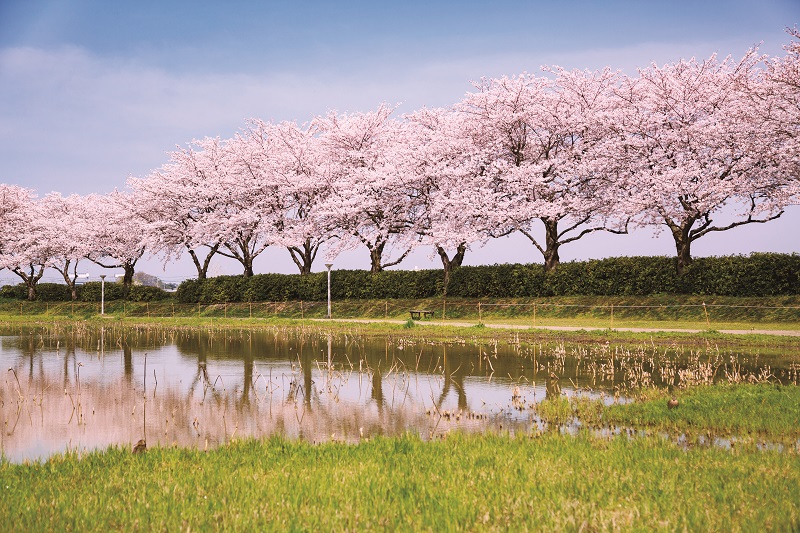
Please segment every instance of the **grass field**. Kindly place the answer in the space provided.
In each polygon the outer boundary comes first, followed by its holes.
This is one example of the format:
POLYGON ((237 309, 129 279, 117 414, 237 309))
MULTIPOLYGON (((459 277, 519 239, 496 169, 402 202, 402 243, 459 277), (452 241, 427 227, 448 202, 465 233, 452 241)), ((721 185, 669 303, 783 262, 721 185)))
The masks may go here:
MULTIPOLYGON (((0 464, 3 504, 0 508, 2 529, 21 531, 66 530, 384 530, 419 531, 506 530, 672 530, 715 531, 792 530, 800 526, 800 456, 796 447, 786 446, 783 451, 763 450, 744 439, 732 450, 714 446, 680 446, 658 435, 604 438, 584 429, 576 436, 534 431, 523 435, 491 434, 476 436, 449 434, 444 439, 426 442, 415 436, 379 438, 354 445, 333 442, 317 445, 278 439, 236 442, 208 452, 174 448, 155 448, 136 456, 126 449, 58 456, 42 464, 0 464)), ((745 416, 755 404, 762 406, 755 416, 777 416, 788 404, 774 401, 773 386, 735 385, 723 390, 707 387, 685 393, 678 408, 667 411, 662 398, 649 397, 602 412, 620 422, 641 421, 647 428, 664 430, 680 428, 672 418, 686 416, 686 424, 708 432, 736 429, 725 424, 725 418, 745 416), (694 418, 696 409, 710 409, 721 402, 720 395, 738 398, 728 416, 694 418), (642 409, 653 417, 644 421, 642 409)), ((783 416, 780 423, 754 429, 758 434, 796 439, 796 423, 783 416)), ((798 405, 796 387, 791 389, 787 401, 798 405)))
MULTIPOLYGON (((556 426, 579 418, 583 429, 574 435, 532 430, 525 434, 447 435, 443 440, 423 441, 412 435, 363 441, 355 445, 333 442, 317 445, 280 439, 235 442, 207 452, 176 448, 152 448, 140 456, 121 448, 56 456, 47 461, 21 465, 0 461, 0 530, 18 531, 71 530, 349 530, 454 531, 528 529, 583 531, 614 529, 634 530, 785 531, 800 528, 800 388, 795 386, 737 385, 695 387, 673 392, 680 406, 670 410, 665 403, 673 394, 666 390, 642 389, 630 404, 612 405, 580 397, 544 401, 536 406, 536 415, 556 426), (609 438, 596 429, 616 426, 634 430, 609 438), (719 436, 734 444, 730 448, 708 445, 719 436)), ((237 318, 218 314, 220 308, 161 318, 119 313, 102 318, 93 313, 71 319, 62 306, 42 313, 0 315, 5 325, 86 328, 102 325, 124 328, 271 328, 369 335, 417 336, 432 339, 597 340, 731 344, 761 346, 800 346, 800 338, 765 335, 725 335, 710 330, 699 334, 682 333, 568 332, 533 330, 500 330, 471 326, 404 327, 405 316, 396 315, 397 323, 334 322, 269 315, 237 318)), ((553 317, 549 319, 596 326, 597 318, 591 316, 553 317)), ((482 322, 513 323, 528 319, 520 316, 480 317, 482 322)), ((798 324, 773 315, 770 320, 782 329, 798 328, 798 324)), ((628 319, 664 324, 670 322, 641 317, 628 319)), ((360 302, 350 310, 367 315, 360 302)))
MULTIPOLYGON (((660 295, 647 297, 564 297, 540 299, 498 299, 348 300, 332 302, 333 318, 358 318, 404 320, 408 318, 410 309, 428 309, 434 311, 436 320, 463 322, 503 323, 532 326, 568 326, 613 328, 640 327, 676 329, 800 329, 800 297, 741 298, 660 295)), ((106 301, 105 312, 111 316, 131 318, 177 317, 218 318, 324 318, 327 313, 327 302, 263 302, 216 304, 181 304, 173 301, 147 302, 106 301)), ((0 316, 10 319, 29 316, 46 318, 65 317, 84 319, 100 314, 99 303, 77 302, 28 302, 3 299, 0 303, 0 316)))

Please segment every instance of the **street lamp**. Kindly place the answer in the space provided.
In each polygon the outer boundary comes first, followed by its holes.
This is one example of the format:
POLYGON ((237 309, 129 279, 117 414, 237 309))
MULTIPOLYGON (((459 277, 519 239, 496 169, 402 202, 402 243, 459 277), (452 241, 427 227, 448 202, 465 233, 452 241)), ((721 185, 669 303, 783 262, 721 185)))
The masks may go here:
POLYGON ((327 302, 328 306, 327 311, 327 318, 330 319, 331 317, 331 269, 334 263, 326 263, 325 265, 327 268, 327 302))
POLYGON ((101 282, 101 315, 104 315, 104 283, 106 275, 105 274, 101 275, 100 274, 101 282))

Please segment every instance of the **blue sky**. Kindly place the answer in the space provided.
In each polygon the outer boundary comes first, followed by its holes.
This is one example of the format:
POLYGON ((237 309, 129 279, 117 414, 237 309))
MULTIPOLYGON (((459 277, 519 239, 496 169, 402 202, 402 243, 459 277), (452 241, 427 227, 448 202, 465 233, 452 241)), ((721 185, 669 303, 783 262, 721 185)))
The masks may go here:
MULTIPOLYGON (((800 24, 800 2, 787 0, 737 1, 583 1, 561 2, 518 1, 402 2, 183 2, 35 1, 0 0, 0 181, 34 188, 39 194, 104 192, 123 187, 128 176, 143 176, 167 161, 166 152, 197 137, 233 135, 249 117, 302 122, 328 110, 364 111, 384 102, 401 104, 400 111, 452 104, 462 97, 479 77, 535 72, 544 64, 593 69, 609 65, 632 73, 639 66, 713 54, 740 56, 759 41, 763 52, 779 55, 788 39, 783 28, 800 24)), ((694 250, 697 256, 764 250, 800 251, 798 208, 791 208, 782 220, 700 239, 694 250)), ((562 259, 641 254, 672 255, 671 239, 640 230, 630 237, 593 236, 562 249, 562 259)), ((468 257, 469 264, 541 261, 532 246, 513 236, 476 249, 468 257)), ((284 250, 270 250, 256 266, 259 271, 293 272, 294 267, 284 250)), ((155 259, 143 268, 169 278, 191 274, 191 266, 182 262, 163 269, 155 259)), ((336 261, 345 268, 367 268, 366 251, 353 251, 336 261)), ((403 268, 437 266, 423 250, 401 263, 403 268)), ((216 271, 238 273, 237 264, 221 259, 216 271)))

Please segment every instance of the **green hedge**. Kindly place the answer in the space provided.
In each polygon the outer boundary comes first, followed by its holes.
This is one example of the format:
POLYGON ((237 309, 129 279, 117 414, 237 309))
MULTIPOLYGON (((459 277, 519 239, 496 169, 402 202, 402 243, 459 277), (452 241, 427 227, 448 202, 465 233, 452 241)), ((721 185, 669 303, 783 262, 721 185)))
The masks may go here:
MULTIPOLYGON (((448 295, 455 297, 487 298, 569 296, 643 296, 657 294, 681 294, 735 296, 771 296, 800 294, 800 254, 755 253, 748 256, 733 256, 697 258, 681 277, 676 274, 675 258, 665 257, 623 257, 561 263, 553 273, 545 273, 542 265, 507 264, 487 266, 461 267, 451 273, 448 295)), ((182 283, 177 292, 177 300, 186 303, 207 303, 292 300, 321 301, 327 299, 327 273, 304 275, 261 274, 246 278, 242 276, 220 276, 201 281, 189 280, 182 283)), ((441 295, 443 287, 443 270, 387 271, 375 274, 360 270, 335 270, 331 272, 332 299, 413 299, 428 298, 441 295)))
MULTIPOLYGON (((65 284, 55 283, 37 283, 37 300, 42 301, 71 301, 71 293, 65 284)), ((169 298, 170 294, 156 287, 133 285, 128 299, 132 301, 155 301, 169 298)), ((79 301, 90 302, 99 302, 101 298, 101 282, 88 282, 77 287, 77 297, 79 301)), ((23 283, 15 285, 7 285, 0 288, 0 297, 15 299, 27 299, 27 286, 23 283)), ((105 300, 122 300, 124 296, 123 286, 118 283, 105 283, 105 300)))

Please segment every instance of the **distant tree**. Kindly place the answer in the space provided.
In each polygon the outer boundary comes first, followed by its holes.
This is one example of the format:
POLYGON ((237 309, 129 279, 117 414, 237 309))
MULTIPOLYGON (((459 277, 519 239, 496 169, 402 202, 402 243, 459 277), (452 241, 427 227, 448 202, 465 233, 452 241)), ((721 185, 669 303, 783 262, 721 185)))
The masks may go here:
POLYGON ((144 286, 161 288, 164 289, 165 285, 157 276, 142 272, 136 272, 133 277, 134 283, 140 285, 144 286))

